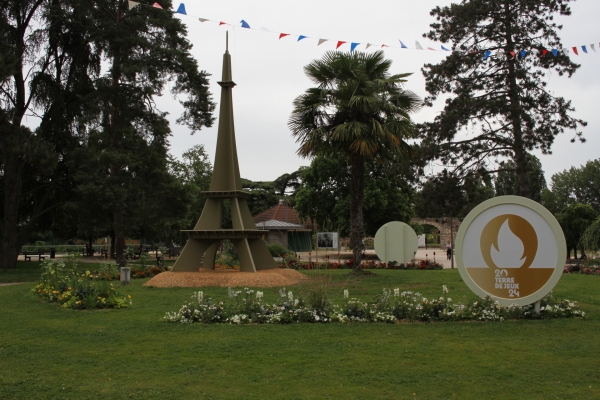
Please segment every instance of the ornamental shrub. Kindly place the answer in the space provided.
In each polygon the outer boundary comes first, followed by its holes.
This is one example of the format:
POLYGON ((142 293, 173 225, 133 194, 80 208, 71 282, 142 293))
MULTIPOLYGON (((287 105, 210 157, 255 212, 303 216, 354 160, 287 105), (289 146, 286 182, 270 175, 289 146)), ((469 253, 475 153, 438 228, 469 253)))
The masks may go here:
MULTIPOLYGON (((92 274, 89 270, 82 274, 77 268, 77 256, 71 253, 66 260, 50 259, 44 260, 41 265, 41 281, 31 290, 40 298, 48 302, 58 302, 63 308, 84 309, 122 308, 132 304, 130 295, 126 297, 119 294, 110 282, 103 280, 100 274, 92 274)), ((105 266, 106 274, 112 273, 112 266, 105 266)))

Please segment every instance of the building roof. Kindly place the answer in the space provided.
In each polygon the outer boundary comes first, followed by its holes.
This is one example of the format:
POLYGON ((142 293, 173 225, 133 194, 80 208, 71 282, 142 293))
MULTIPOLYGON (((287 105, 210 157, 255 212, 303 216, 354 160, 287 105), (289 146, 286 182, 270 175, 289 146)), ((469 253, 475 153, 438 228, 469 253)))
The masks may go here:
POLYGON ((272 229, 293 230, 305 230, 304 226, 296 224, 283 222, 284 221, 272 220, 267 220, 269 221, 264 221, 256 223, 258 229, 272 229))
POLYGON ((254 222, 258 225, 264 221, 279 221, 288 223, 296 225, 303 225, 297 213, 293 208, 285 205, 281 199, 278 205, 276 205, 257 215, 253 217, 254 222))

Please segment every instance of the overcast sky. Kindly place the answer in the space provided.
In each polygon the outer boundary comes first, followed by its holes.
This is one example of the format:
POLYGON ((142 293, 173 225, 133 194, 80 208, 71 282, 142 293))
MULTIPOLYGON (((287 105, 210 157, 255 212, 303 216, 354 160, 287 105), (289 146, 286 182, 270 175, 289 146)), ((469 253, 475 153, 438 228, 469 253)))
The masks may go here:
MULTIPOLYGON (((290 173, 311 162, 296 155, 297 146, 287 127, 294 99, 312 85, 302 70, 304 66, 335 47, 338 40, 362 43, 355 50, 365 50, 366 43, 377 44, 366 51, 377 49, 382 44, 398 47, 400 39, 411 48, 417 39, 423 46, 439 48, 440 44, 421 38, 434 20, 428 13, 436 6, 450 5, 453 1, 437 0, 406 1, 396 0, 347 1, 343 2, 307 0, 300 2, 265 0, 223 0, 216 2, 186 1, 187 16, 179 16, 188 27, 189 39, 194 45, 192 52, 202 69, 211 74, 210 83, 215 102, 220 101, 220 88, 216 82, 221 79, 222 56, 225 46, 225 31, 229 30, 234 82, 238 83, 233 92, 234 110, 239 163, 242 177, 256 181, 272 180, 285 173, 290 173), (240 28, 242 18, 253 28, 267 28, 275 33, 240 28), (235 26, 219 26, 217 22, 200 22, 197 17, 230 23, 235 26), (331 39, 317 47, 318 38, 331 39), (278 33, 290 33, 287 37, 278 40, 278 33), (309 37, 298 42, 298 34, 309 37)), ((576 109, 574 116, 589 122, 583 131, 588 143, 569 143, 573 133, 566 133, 556 138, 552 155, 539 155, 549 183, 552 174, 599 157, 600 139, 598 132, 600 121, 598 102, 600 53, 583 54, 570 56, 582 66, 570 80, 553 74, 548 78, 549 90, 570 100, 576 109)), ((597 21, 600 5, 599 0, 579 0, 571 5, 572 16, 558 19, 565 26, 559 34, 565 47, 595 44, 600 48, 600 26, 597 21)), ((168 93, 158 100, 159 108, 170 113, 172 124, 171 152, 177 156, 194 145, 203 143, 212 161, 215 153, 218 119, 212 128, 204 129, 191 136, 188 129, 173 122, 181 113, 181 107, 168 93)), ((409 49, 387 48, 384 55, 393 61, 391 73, 413 72, 406 86, 423 98, 426 94, 421 69, 423 64, 440 62, 448 53, 409 49)), ((425 108, 413 116, 416 122, 431 121, 442 108, 441 100, 431 108, 425 108)), ((347 44, 339 49, 347 51, 351 48, 347 44)), ((218 104, 214 115, 218 117, 218 104)))

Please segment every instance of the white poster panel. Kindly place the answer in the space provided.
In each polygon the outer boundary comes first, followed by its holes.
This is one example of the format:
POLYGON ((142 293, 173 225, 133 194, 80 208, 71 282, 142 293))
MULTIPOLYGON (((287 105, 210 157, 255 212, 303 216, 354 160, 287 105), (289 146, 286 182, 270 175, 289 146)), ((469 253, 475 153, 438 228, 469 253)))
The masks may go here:
POLYGON ((331 248, 338 249, 338 232, 317 232, 317 248, 331 248))

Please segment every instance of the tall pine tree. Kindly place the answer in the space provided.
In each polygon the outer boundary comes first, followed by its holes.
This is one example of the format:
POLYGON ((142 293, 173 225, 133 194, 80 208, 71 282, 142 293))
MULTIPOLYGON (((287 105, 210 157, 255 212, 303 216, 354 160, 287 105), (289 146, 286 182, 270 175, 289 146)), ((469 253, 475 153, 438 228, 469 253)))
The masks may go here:
POLYGON ((431 24, 432 30, 424 36, 433 40, 452 43, 452 53, 437 65, 427 64, 423 69, 429 94, 425 101, 429 106, 441 94, 450 94, 443 111, 430 123, 424 124, 422 129, 423 145, 430 148, 435 156, 440 157, 445 164, 461 169, 489 167, 488 163, 506 157, 515 161, 520 195, 531 198, 528 176, 527 152, 536 149, 549 154, 555 137, 566 130, 573 130, 576 139, 584 140, 578 128, 587 124, 569 115, 574 109, 569 101, 554 95, 547 90, 547 76, 551 70, 570 77, 579 66, 571 61, 563 51, 557 32, 561 27, 554 22, 555 15, 570 15, 569 3, 575 0, 465 0, 449 7, 437 7, 430 12, 438 21, 431 24), (555 55, 552 49, 559 50, 555 55))
POLYGON ((54 210, 70 187, 66 165, 70 149, 77 145, 76 134, 80 128, 77 120, 84 114, 85 95, 93 91, 92 81, 99 66, 99 61, 89 45, 90 14, 85 9, 86 1, 73 0, 0 0, 0 197, 4 202, 0 214, 2 218, 0 226, 0 268, 15 268, 18 251, 33 229, 54 210), (33 131, 23 125, 29 116, 29 124, 38 118, 40 125, 33 131))
MULTIPOLYGON (((141 215, 152 216, 144 211, 152 201, 153 186, 170 185, 167 160, 168 138, 171 132, 165 113, 158 109, 153 100, 169 87, 173 95, 183 95, 184 114, 177 120, 195 131, 212 124, 214 106, 208 88, 208 74, 198 69, 197 63, 190 53, 192 45, 186 38, 187 30, 180 20, 170 11, 172 3, 167 0, 161 2, 162 9, 149 6, 152 0, 129 9, 127 0, 97 0, 92 3, 96 34, 93 44, 108 66, 106 71, 96 82, 95 110, 91 111, 84 140, 85 156, 80 158, 88 163, 81 168, 98 175, 96 180, 102 183, 104 195, 95 199, 109 205, 112 235, 116 240, 115 256, 120 265, 124 265, 125 236, 133 233, 141 215)), ((85 197, 88 189, 96 192, 97 187, 86 186, 84 176, 79 187, 80 194, 85 197)))

